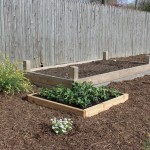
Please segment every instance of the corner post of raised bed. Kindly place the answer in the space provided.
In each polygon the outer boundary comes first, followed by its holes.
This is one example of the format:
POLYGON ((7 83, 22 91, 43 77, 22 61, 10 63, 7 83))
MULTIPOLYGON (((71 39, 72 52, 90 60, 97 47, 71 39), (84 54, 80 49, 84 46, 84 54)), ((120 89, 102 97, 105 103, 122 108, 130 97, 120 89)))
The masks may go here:
POLYGON ((26 73, 27 72, 31 71, 31 64, 30 60, 23 60, 23 69, 26 73))
POLYGON ((149 65, 150 63, 150 55, 147 55, 146 57, 146 61, 149 65))
POLYGON ((108 60, 109 59, 109 55, 108 51, 104 51, 103 54, 103 60, 108 60))
POLYGON ((70 66, 69 73, 69 77, 75 81, 79 80, 78 79, 78 74, 79 70, 77 66, 70 66))

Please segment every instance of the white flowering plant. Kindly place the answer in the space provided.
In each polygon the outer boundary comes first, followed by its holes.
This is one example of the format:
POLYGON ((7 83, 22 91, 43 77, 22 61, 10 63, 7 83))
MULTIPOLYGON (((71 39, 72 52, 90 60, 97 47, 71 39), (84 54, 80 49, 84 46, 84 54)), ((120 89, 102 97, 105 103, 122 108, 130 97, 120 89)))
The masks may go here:
POLYGON ((59 119, 53 118, 52 120, 51 118, 52 126, 52 130, 57 134, 66 134, 72 129, 73 121, 70 119, 65 118, 63 119, 59 119))

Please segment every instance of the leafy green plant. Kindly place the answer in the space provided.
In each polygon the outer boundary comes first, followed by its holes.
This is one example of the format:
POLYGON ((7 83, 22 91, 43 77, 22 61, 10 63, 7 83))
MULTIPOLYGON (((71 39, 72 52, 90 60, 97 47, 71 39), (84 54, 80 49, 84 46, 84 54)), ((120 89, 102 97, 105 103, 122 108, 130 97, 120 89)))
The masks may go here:
POLYGON ((62 103, 72 105, 81 108, 86 108, 93 105, 100 103, 100 102, 108 100, 115 97, 117 97, 122 94, 118 91, 117 90, 106 87, 99 87, 97 88, 93 86, 91 82, 84 82, 82 83, 74 82, 71 89, 64 87, 60 85, 56 87, 50 88, 52 89, 43 88, 40 90, 39 95, 42 97, 62 103))
POLYGON ((52 124, 52 130, 57 134, 66 134, 72 129, 73 121, 70 119, 65 118, 63 119, 59 119, 53 118, 52 120, 51 118, 52 124))
POLYGON ((118 90, 106 87, 102 86, 103 87, 99 87, 99 95, 97 95, 101 98, 99 99, 107 100, 111 98, 111 97, 114 98, 112 97, 117 97, 121 95, 121 94, 118 90))
POLYGON ((11 63, 8 58, 6 59, 5 59, 3 63, 0 63, 0 91, 5 92, 7 94, 11 94, 23 92, 27 92, 31 91, 32 87, 30 82, 29 81, 24 75, 23 71, 19 70, 18 68, 18 64, 16 63, 11 63))

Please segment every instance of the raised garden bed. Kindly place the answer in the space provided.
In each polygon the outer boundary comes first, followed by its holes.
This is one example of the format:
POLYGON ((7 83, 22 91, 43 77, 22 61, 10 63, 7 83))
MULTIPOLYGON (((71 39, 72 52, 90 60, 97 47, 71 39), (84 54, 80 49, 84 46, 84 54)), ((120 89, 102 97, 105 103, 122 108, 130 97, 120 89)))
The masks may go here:
POLYGON ((85 81, 87 82, 92 81, 94 85, 96 85, 124 78, 136 75, 150 71, 149 57, 148 56, 146 57, 145 55, 145 61, 141 62, 142 61, 131 61, 131 58, 129 58, 130 61, 125 60, 121 61, 120 59, 110 60, 102 60, 94 61, 86 63, 75 64, 59 65, 60 66, 47 67, 32 69, 31 70, 27 72, 27 76, 31 81, 32 82, 40 86, 47 87, 49 87, 54 86, 58 84, 62 84, 67 87, 71 87, 72 83, 76 81, 81 83, 85 81))
POLYGON ((79 83, 73 83, 72 88, 68 88, 61 86, 54 87, 50 89, 44 88, 41 89, 39 93, 32 94, 28 95, 28 101, 35 103, 39 105, 59 110, 73 113, 81 116, 85 118, 93 116, 103 111, 107 110, 111 107, 118 104, 123 103, 127 100, 128 100, 128 94, 123 94, 121 93, 117 90, 106 87, 94 87, 91 83, 87 83, 85 82, 81 84, 79 83))
POLYGON ((113 106, 117 105, 121 103, 124 103, 127 99, 128 101, 128 94, 124 94, 116 98, 111 99, 107 101, 91 107, 85 109, 81 109, 70 106, 56 102, 44 99, 44 98, 37 97, 36 94, 31 94, 29 95, 28 96, 28 101, 32 103, 38 104, 38 105, 54 109, 67 112, 73 113, 77 115, 82 116, 84 118, 90 117, 95 115, 99 114, 99 113, 107 110, 113 106))

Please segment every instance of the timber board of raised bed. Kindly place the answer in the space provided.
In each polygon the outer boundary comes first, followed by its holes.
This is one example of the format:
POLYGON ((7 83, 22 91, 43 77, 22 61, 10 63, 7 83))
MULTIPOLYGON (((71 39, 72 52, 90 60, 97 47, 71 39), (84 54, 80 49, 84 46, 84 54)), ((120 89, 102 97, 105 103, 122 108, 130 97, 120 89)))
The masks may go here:
POLYGON ((74 81, 70 79, 67 79, 54 76, 42 74, 40 73, 31 72, 27 72, 26 75, 27 79, 28 77, 30 81, 35 84, 39 86, 50 88, 50 87, 55 86, 59 84, 61 84, 65 86, 66 87, 70 88, 72 85, 72 84, 74 81))
POLYGON ((81 82, 79 83, 86 82, 91 82, 95 85, 100 84, 107 82, 109 82, 123 78, 124 78, 136 75, 150 71, 150 64, 145 64, 147 65, 143 65, 130 68, 114 71, 106 73, 96 75, 83 78, 73 79, 69 79, 53 76, 44 74, 31 71, 26 73, 26 75, 30 80, 33 83, 40 86, 45 87, 49 87, 47 88, 60 84, 64 85, 66 87, 71 87, 73 82, 81 82))
POLYGON ((38 105, 54 109, 67 112, 73 113, 77 115, 82 116, 84 118, 90 117, 95 115, 99 114, 99 113, 107 110, 113 106, 117 105, 121 103, 123 103, 128 100, 129 95, 128 94, 124 94, 115 98, 109 100, 93 106, 85 109, 81 109, 77 108, 67 105, 59 103, 53 101, 47 100, 46 99, 35 96, 37 94, 29 94, 28 97, 28 101, 32 103, 34 103, 38 105))
POLYGON ((135 67, 124 69, 111 72, 107 73, 105 73, 101 74, 88 77, 78 79, 78 82, 82 82, 80 83, 87 81, 85 82, 90 82, 90 81, 94 84, 98 84, 102 83, 109 82, 119 79, 135 75, 149 71, 150 71, 150 64, 145 64, 147 65, 143 65, 135 67))

